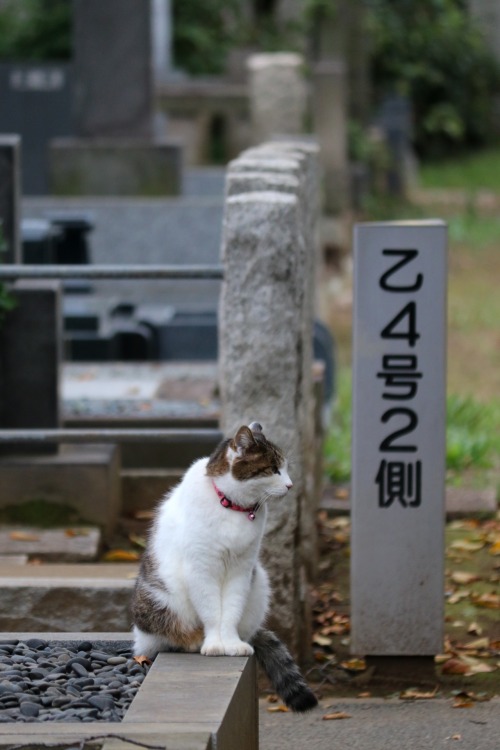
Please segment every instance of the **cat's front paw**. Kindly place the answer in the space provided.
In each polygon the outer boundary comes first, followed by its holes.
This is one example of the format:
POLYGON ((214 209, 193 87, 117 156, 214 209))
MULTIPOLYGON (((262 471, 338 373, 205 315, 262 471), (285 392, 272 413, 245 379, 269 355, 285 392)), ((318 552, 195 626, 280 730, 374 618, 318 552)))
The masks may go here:
POLYGON ((214 640, 206 640, 203 644, 200 651, 202 655, 213 656, 251 656, 254 652, 253 648, 247 643, 240 640, 228 641, 223 642, 214 640))
POLYGON ((225 642, 225 654, 229 656, 250 656, 255 652, 251 645, 238 639, 238 641, 225 642))
POLYGON ((224 646, 221 641, 212 640, 208 641, 206 640, 201 647, 200 652, 202 655, 211 656, 220 656, 225 655, 224 646))

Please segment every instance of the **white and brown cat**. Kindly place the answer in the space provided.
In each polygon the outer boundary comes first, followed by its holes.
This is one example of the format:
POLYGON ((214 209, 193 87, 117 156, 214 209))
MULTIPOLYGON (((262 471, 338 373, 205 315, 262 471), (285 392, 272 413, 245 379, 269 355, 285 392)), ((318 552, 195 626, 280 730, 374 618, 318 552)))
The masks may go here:
POLYGON ((261 425, 254 421, 250 426, 241 426, 234 437, 223 441, 210 457, 198 460, 188 469, 181 482, 160 504, 143 558, 132 601, 135 654, 152 657, 162 650, 198 651, 207 656, 228 656, 255 655, 277 693, 293 711, 306 711, 318 704, 285 645, 270 631, 263 627, 268 608, 270 588, 267 574, 259 561, 259 553, 267 516, 267 503, 285 496, 292 487, 286 459, 280 449, 264 437, 261 425))

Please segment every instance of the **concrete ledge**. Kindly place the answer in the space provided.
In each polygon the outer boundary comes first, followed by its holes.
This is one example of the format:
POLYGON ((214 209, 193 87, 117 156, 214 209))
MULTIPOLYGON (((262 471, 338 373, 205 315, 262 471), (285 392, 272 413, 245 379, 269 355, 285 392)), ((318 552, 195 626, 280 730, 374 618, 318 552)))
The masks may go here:
MULTIPOLYGON (((258 713, 255 662, 253 658, 239 657, 208 658, 197 654, 160 654, 156 659, 121 723, 96 722, 87 724, 75 723, 36 723, 20 726, 14 723, 0 725, 0 748, 23 744, 39 748, 59 742, 77 742, 87 737, 114 735, 150 744, 165 746, 172 750, 258 750, 258 713)), ((95 638, 86 633, 14 633, 2 637, 21 639, 37 636, 52 641, 102 640, 123 643, 130 640, 130 635, 121 633, 97 634, 95 638)), ((125 747, 120 740, 110 738, 103 743, 103 750, 125 747)))

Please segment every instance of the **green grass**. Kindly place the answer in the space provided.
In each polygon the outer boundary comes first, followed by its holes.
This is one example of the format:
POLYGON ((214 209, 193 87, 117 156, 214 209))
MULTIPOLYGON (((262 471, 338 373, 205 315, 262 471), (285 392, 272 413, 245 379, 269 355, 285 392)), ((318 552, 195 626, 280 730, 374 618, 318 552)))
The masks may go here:
POLYGON ((421 188, 444 189, 456 189, 465 190, 471 194, 476 190, 487 189, 500 193, 500 147, 482 150, 453 160, 423 164, 420 171, 420 184, 421 188))
MULTIPOLYGON (((447 398, 446 462, 449 482, 460 483, 461 474, 470 470, 477 471, 500 468, 500 400, 494 400, 486 405, 469 396, 463 397, 452 393, 447 398)), ((351 395, 352 391, 351 372, 350 368, 345 368, 339 373, 337 398, 334 404, 330 427, 325 442, 325 469, 328 479, 336 484, 350 481, 351 465, 351 395)))

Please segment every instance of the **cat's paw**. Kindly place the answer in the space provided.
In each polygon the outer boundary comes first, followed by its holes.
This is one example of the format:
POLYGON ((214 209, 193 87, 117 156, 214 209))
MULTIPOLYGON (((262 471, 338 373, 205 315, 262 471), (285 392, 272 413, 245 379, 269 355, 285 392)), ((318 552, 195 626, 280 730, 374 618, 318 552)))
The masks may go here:
POLYGON ((251 645, 241 640, 235 641, 224 642, 225 655, 232 656, 250 656, 255 652, 251 645))
POLYGON ((201 647, 200 652, 202 655, 211 656, 220 656, 225 655, 224 644, 220 641, 212 640, 208 641, 206 640, 201 647))

